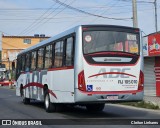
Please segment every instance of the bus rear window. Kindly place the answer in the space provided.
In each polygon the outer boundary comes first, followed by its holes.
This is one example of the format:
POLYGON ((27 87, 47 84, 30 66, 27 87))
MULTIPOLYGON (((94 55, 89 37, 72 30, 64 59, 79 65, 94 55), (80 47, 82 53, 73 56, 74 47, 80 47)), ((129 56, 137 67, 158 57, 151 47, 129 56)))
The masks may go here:
POLYGON ((124 32, 108 31, 86 31, 84 32, 83 33, 83 50, 84 54, 88 54, 98 52, 116 51, 117 52, 126 52, 135 54, 139 54, 139 39, 138 34, 124 32))

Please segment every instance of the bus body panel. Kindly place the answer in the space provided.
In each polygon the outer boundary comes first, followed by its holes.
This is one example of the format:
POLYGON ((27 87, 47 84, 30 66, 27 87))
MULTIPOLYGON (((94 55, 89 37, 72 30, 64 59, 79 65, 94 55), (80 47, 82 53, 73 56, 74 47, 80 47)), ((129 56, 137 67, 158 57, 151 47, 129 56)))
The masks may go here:
POLYGON ((74 101, 74 94, 73 96, 74 92, 74 69, 63 69, 65 70, 60 70, 50 71, 48 72, 49 84, 49 89, 55 93, 56 97, 52 96, 51 100, 52 102, 63 103, 73 103, 74 101))
POLYGON ((83 56, 82 49, 82 27, 80 26, 75 30, 76 36, 75 49, 75 53, 74 64, 75 70, 74 81, 75 79, 74 84, 74 95, 75 93, 74 98, 75 102, 77 101, 77 97, 79 97, 78 92, 77 94, 78 82, 78 75, 83 69, 83 65, 82 60, 83 56))
POLYGON ((89 65, 83 58, 84 70, 84 74, 86 83, 86 87, 88 86, 87 91, 122 91, 133 90, 137 90, 138 88, 139 77, 140 73, 140 61, 134 66, 126 66, 124 65, 118 66, 110 65, 112 66, 102 65, 98 66, 94 65, 89 65), (93 88, 88 88, 91 87, 93 88), (138 68, 139 70, 137 70, 138 68))
POLYGON ((17 96, 21 96, 20 92, 20 88, 23 83, 23 81, 22 83, 23 77, 22 78, 23 74, 21 74, 18 78, 16 82, 16 94, 17 96))
POLYGON ((43 101, 44 100, 43 96, 44 98, 43 89, 43 85, 46 84, 47 79, 46 81, 45 77, 46 79, 46 75, 43 75, 42 79, 40 80, 41 75, 42 73, 38 71, 33 71, 35 72, 27 72, 20 75, 17 81, 16 88, 16 94, 17 96, 21 96, 20 91, 21 85, 23 88, 23 93, 24 97, 34 99, 41 100, 43 101))
POLYGON ((49 89, 52 93, 50 93, 51 101, 52 102, 58 103, 62 103, 66 102, 73 103, 74 101, 74 95, 73 97, 74 89, 74 69, 70 69, 63 71, 64 70, 54 71, 49 71, 43 70, 42 72, 36 71, 35 71, 31 73, 30 72, 23 74, 21 74, 17 81, 16 92, 17 92, 16 95, 19 96, 20 96, 20 86, 22 85, 24 89, 24 97, 38 100, 43 101, 44 99, 44 94, 43 89, 44 85, 47 85, 49 89), (43 75, 40 75, 44 72, 47 72, 43 75), (62 77, 62 79, 58 78, 61 77, 62 77), (34 73, 34 77, 33 75, 34 73), (27 81, 24 81, 25 80, 27 81))

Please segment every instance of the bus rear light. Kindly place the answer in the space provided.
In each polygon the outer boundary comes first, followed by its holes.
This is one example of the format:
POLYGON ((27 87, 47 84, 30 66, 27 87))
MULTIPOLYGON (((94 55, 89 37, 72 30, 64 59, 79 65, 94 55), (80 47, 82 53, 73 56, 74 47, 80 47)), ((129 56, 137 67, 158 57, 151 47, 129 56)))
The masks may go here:
POLYGON ((88 30, 88 28, 82 28, 83 31, 88 30))
POLYGON ((135 29, 135 32, 139 32, 139 29, 135 29))
POLYGON ((143 90, 144 86, 143 88, 144 82, 144 75, 142 71, 140 71, 139 81, 138 86, 138 90, 143 90))
POLYGON ((141 91, 145 88, 142 86, 138 86, 138 90, 142 90, 141 91))
POLYGON ((78 74, 78 89, 82 91, 86 91, 86 87, 84 74, 84 70, 82 71, 78 74))

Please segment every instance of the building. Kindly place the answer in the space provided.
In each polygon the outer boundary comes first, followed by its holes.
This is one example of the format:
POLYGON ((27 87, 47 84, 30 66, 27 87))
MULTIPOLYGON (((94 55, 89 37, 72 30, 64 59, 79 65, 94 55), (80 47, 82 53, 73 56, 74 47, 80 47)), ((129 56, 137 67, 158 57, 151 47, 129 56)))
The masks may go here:
POLYGON ((32 46, 40 42, 41 41, 46 39, 50 37, 46 37, 44 34, 38 35, 40 34, 36 34, 33 36, 8 36, 2 35, 2 52, 1 59, 2 63, 6 65, 6 69, 8 70, 11 69, 11 71, 13 66, 14 68, 14 63, 16 59, 17 55, 20 51, 32 46))
POLYGON ((160 32, 156 32, 158 33, 153 33, 148 35, 144 37, 143 38, 143 47, 144 63, 144 86, 144 95, 151 96, 160 96, 160 32))

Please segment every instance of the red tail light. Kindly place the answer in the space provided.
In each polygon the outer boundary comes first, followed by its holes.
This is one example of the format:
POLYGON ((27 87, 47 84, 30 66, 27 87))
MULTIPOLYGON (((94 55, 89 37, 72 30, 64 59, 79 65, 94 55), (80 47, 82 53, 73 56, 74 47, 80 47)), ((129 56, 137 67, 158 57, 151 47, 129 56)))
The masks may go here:
POLYGON ((78 74, 78 89, 82 91, 86 91, 86 87, 84 74, 84 70, 82 71, 78 74))
POLYGON ((143 87, 144 83, 144 75, 142 71, 140 71, 139 81, 138 86, 138 90, 143 90, 144 86, 143 87))

